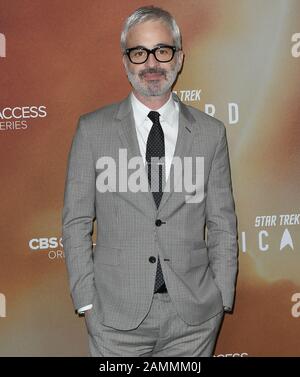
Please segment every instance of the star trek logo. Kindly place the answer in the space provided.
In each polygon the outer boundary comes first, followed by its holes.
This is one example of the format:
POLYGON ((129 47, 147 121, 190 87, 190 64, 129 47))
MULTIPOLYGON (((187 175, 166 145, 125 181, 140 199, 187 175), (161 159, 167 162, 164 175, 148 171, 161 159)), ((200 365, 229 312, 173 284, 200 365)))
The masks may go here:
POLYGON ((288 246, 293 250, 294 250, 293 241, 290 233, 288 229, 286 228, 282 236, 280 244, 280 251, 286 247, 287 246, 288 246))
POLYGON ((241 232, 241 251, 245 253, 247 252, 247 248, 256 249, 262 252, 277 251, 282 252, 298 250, 295 247, 296 238, 299 233, 299 230, 295 228, 300 224, 300 214, 282 214, 280 215, 268 215, 256 216, 254 227, 262 229, 257 229, 257 234, 248 234, 249 238, 256 241, 256 246, 250 245, 250 240, 248 246, 247 241, 246 232, 241 232))
MULTIPOLYGON (((204 94, 203 95, 202 89, 183 89, 181 90, 174 90, 173 92, 178 96, 180 100, 186 103, 190 102, 199 103, 204 94)), ((228 124, 232 125, 238 123, 240 118, 239 113, 239 108, 238 103, 229 101, 223 108, 222 111, 226 111, 228 115, 228 124)), ((218 116, 216 106, 212 103, 204 103, 203 108, 204 112, 212 117, 218 116)))
POLYGON ((0 58, 5 58, 6 56, 6 39, 4 34, 0 33, 0 58))

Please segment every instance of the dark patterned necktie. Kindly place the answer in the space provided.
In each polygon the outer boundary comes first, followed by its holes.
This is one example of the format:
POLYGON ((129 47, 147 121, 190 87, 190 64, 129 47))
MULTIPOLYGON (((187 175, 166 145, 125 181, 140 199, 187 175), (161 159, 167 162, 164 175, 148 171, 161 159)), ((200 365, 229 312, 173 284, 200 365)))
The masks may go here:
MULTIPOLYGON (((157 207, 158 208, 162 197, 163 191, 163 184, 164 183, 165 167, 164 160, 159 160, 163 157, 165 157, 165 150, 164 135, 159 119, 160 114, 155 111, 150 111, 148 116, 153 123, 147 141, 146 152, 146 156, 148 175, 149 184, 157 207)), ((157 268, 155 282, 154 292, 162 292, 166 291, 166 288, 160 263, 159 255, 158 257, 157 268)))

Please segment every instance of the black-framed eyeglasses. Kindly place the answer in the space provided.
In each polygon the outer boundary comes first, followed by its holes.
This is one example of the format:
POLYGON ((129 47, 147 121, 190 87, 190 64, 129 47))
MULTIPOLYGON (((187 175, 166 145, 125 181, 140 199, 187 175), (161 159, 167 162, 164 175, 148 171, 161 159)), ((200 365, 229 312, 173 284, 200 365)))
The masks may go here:
POLYGON ((135 47, 126 49, 124 55, 127 55, 132 64, 142 64, 146 62, 151 52, 153 54, 158 62, 162 62, 164 63, 169 62, 173 59, 175 52, 179 50, 177 47, 168 45, 160 45, 150 50, 142 46, 139 46, 135 47))

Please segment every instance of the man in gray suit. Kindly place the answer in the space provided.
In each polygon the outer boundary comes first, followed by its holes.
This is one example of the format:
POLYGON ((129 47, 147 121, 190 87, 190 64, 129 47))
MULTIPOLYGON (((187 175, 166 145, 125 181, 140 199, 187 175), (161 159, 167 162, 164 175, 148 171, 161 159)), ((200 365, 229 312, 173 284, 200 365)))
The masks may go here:
POLYGON ((224 311, 232 311, 237 270, 237 243, 236 218, 231 183, 229 160, 225 126, 222 122, 193 107, 183 104, 171 90, 183 63, 180 31, 173 17, 166 11, 156 7, 143 7, 138 9, 126 20, 121 36, 121 45, 125 69, 133 91, 122 101, 80 116, 69 155, 63 211, 63 242, 73 304, 77 313, 84 313, 91 356, 212 356, 224 311), (97 219, 97 241, 94 250, 92 242, 93 221, 97 219))

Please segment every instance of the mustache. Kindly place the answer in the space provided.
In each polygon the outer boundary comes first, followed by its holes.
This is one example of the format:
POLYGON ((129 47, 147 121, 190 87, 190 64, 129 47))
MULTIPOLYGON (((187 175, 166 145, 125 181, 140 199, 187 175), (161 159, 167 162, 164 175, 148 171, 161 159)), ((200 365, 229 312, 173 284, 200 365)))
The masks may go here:
POLYGON ((162 68, 158 68, 160 67, 156 68, 147 68, 140 71, 138 75, 139 75, 140 79, 141 78, 146 74, 150 73, 150 74, 154 73, 156 74, 160 74, 164 75, 165 78, 166 76, 166 70, 162 68))

